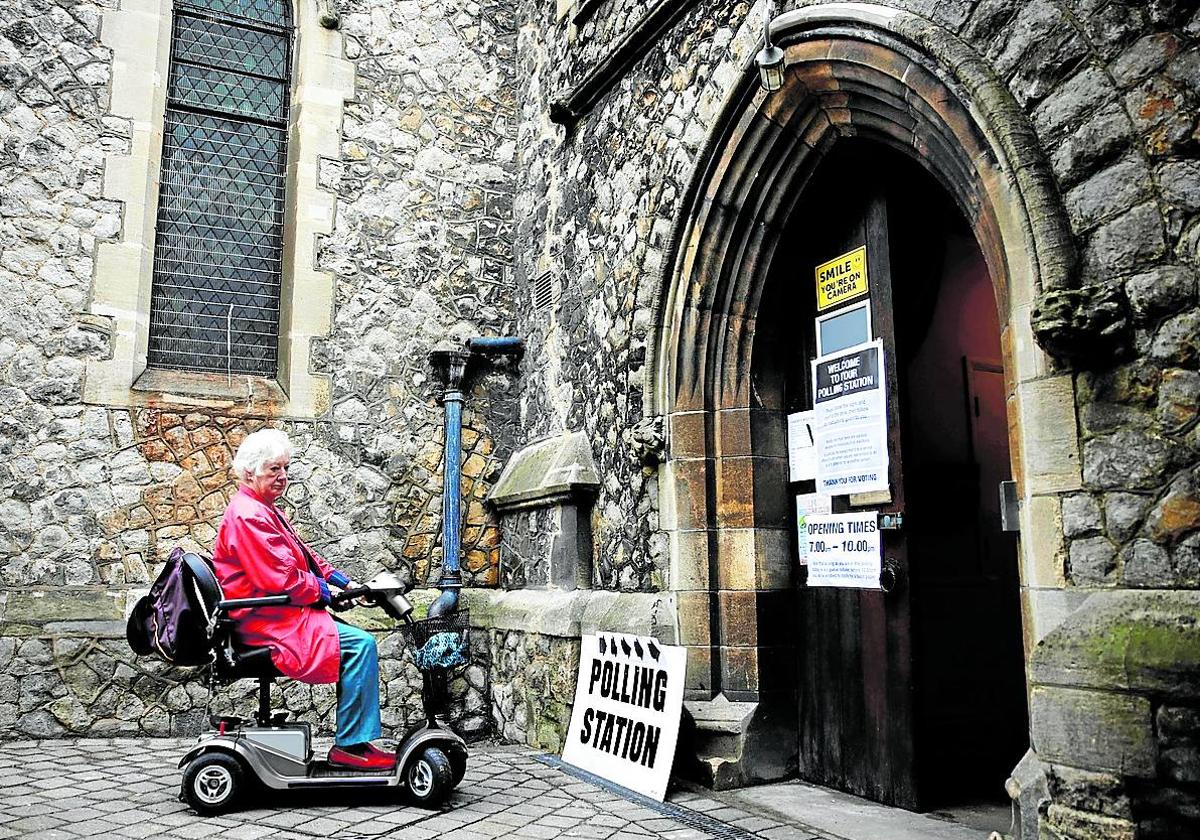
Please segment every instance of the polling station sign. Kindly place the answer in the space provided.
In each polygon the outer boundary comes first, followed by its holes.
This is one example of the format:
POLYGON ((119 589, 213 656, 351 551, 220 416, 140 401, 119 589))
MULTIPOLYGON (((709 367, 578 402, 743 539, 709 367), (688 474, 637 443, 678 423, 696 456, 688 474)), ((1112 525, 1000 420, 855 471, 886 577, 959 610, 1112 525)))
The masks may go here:
POLYGON ((665 646, 651 638, 614 633, 583 636, 572 717, 562 755, 563 761, 662 802, 669 780, 680 724, 687 649, 677 646, 665 646))
POLYGON ((858 298, 868 293, 869 289, 866 259, 866 246, 864 245, 819 265, 815 269, 817 288, 818 312, 823 311, 858 298))
POLYGON ((886 402, 886 391, 883 380, 884 366, 882 342, 877 340, 816 359, 812 361, 818 493, 833 495, 885 491, 889 489, 886 402))

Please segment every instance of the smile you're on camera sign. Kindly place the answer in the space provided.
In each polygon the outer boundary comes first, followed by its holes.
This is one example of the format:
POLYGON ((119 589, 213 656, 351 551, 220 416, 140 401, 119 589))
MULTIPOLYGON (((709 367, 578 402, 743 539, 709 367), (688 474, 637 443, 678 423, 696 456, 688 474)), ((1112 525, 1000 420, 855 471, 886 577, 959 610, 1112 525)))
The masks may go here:
POLYGON ((680 723, 687 650, 677 646, 665 646, 651 638, 612 633, 583 636, 573 712, 562 757, 563 761, 662 802, 669 780, 680 723))

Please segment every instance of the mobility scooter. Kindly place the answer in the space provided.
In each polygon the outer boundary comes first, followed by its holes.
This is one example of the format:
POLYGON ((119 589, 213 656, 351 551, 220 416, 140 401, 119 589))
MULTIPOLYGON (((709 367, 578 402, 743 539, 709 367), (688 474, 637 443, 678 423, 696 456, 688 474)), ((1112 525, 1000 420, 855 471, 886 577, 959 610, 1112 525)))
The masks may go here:
POLYGON ((226 600, 209 564, 200 555, 188 553, 182 557, 193 585, 189 598, 207 620, 207 632, 214 657, 209 672, 210 698, 215 685, 250 677, 259 681, 258 709, 253 721, 214 715, 209 719, 216 731, 205 732, 179 763, 183 772, 181 796, 199 814, 214 815, 233 810, 254 781, 273 790, 387 787, 401 788, 418 805, 437 806, 464 777, 468 751, 462 738, 434 716, 444 698, 446 669, 460 655, 466 639, 467 614, 462 611, 414 622, 403 584, 392 572, 382 572, 362 587, 334 595, 335 604, 361 598, 404 623, 401 628, 416 653, 434 653, 416 658, 423 677, 424 720, 408 729, 397 743, 395 770, 386 772, 345 768, 314 758, 310 723, 286 720, 287 713, 270 710, 270 685, 280 675, 273 665, 268 647, 248 648, 235 642, 230 610, 287 603, 287 595, 226 600))

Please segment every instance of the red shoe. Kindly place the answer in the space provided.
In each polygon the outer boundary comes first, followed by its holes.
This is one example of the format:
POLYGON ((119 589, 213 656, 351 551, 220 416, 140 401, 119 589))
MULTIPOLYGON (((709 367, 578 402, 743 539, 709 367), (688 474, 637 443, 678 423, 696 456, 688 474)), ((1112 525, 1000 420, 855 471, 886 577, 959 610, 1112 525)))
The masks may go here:
POLYGON ((369 741, 365 746, 365 753, 368 755, 378 757, 389 762, 389 765, 394 767, 397 760, 397 754, 393 751, 381 749, 369 741))
POLYGON ((368 744, 365 748, 359 745, 356 749, 362 749, 361 753, 338 747, 331 748, 328 754, 328 763, 342 767, 360 770, 376 770, 387 771, 395 768, 395 756, 375 749, 368 744))

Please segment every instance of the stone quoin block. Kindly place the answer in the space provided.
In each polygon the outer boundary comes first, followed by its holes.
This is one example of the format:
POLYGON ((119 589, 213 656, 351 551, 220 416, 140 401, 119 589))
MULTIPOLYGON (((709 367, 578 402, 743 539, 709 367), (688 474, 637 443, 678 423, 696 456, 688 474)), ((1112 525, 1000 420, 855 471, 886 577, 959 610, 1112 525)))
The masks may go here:
POLYGON ((1021 383, 1017 386, 1017 410, 1019 417, 1025 488, 1027 493, 1032 494, 1074 490, 1080 488, 1080 467, 1078 439, 1076 434, 1075 401, 1070 377, 1058 376, 1050 378, 1021 383))
POLYGON ((1103 771, 1139 778, 1152 778, 1156 772, 1157 746, 1153 732, 1150 700, 1134 696, 1037 685, 1031 693, 1031 728, 1034 747, 1042 759, 1086 770, 1103 771))
POLYGON ((1028 536, 1021 546, 1022 578, 1024 585, 1030 587, 1048 587, 1061 586, 1065 581, 1066 566, 1060 501, 1058 496, 1034 496, 1021 505, 1021 518, 1022 530, 1028 536))

